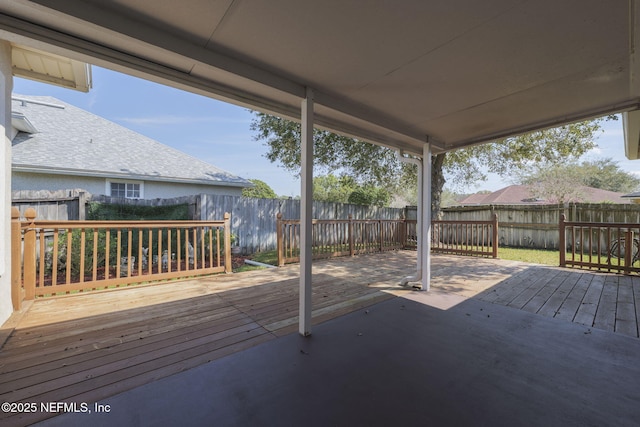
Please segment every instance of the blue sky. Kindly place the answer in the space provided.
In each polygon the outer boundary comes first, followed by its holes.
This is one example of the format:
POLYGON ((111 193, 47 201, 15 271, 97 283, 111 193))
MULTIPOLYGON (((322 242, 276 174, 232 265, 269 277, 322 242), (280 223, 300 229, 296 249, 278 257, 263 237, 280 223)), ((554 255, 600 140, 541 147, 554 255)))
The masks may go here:
MULTIPOLYGON (((105 118, 205 161, 230 172, 248 179, 256 178, 267 182, 279 196, 295 196, 300 194, 300 181, 289 172, 264 158, 267 149, 262 142, 254 140, 254 134, 250 129, 252 114, 249 110, 212 99, 157 84, 93 66, 93 87, 88 94, 19 78, 14 79, 14 93, 26 95, 46 95, 54 97, 105 118)), ((624 156, 624 144, 621 120, 604 123, 604 130, 598 138, 598 148, 586 156, 590 158, 610 157, 617 161, 622 169, 640 175, 640 161, 629 161, 624 156)), ((474 188, 458 189, 470 193, 481 190, 496 190, 510 184, 509 180, 490 175, 490 179, 474 188)))

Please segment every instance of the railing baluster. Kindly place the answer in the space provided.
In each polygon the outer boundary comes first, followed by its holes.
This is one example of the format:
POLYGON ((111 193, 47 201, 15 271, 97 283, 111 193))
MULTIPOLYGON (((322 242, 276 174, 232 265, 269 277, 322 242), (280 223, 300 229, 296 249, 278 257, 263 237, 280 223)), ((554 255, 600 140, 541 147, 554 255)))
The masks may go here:
POLYGON ((171 228, 167 228, 167 272, 171 274, 172 268, 173 257, 172 238, 172 230, 171 228))
MULTIPOLYGON (((143 252, 143 242, 144 232, 142 228, 138 228, 138 234, 137 232, 138 240, 138 254, 137 273, 139 277, 143 274, 144 260, 145 256, 143 252)), ((148 259, 149 252, 147 251, 146 261, 147 265, 149 264, 148 259)))
POLYGON ((198 260, 197 253, 198 255, 197 238, 197 232, 196 228, 193 228, 192 232, 193 240, 193 245, 192 243, 193 249, 193 267, 194 269, 198 269, 198 260))
POLYGON ((39 260, 39 268, 38 281, 36 284, 37 287, 44 287, 45 267, 46 250, 45 245, 45 233, 44 229, 40 229, 38 234, 39 244, 39 251, 40 255, 39 260))
POLYGON ((149 274, 153 274, 153 231, 150 227, 147 231, 148 238, 147 255, 147 273, 149 274))
POLYGON ((178 228, 176 229, 177 239, 177 245, 176 249, 177 259, 177 271, 182 271, 182 266, 181 262, 182 258, 182 254, 181 250, 182 244, 181 239, 182 233, 182 229, 178 228))
POLYGON ((156 266, 157 264, 157 272, 160 273, 163 271, 162 261, 163 243, 163 228, 159 226, 158 231, 158 238, 157 236, 158 241, 157 246, 158 246, 157 255, 156 266))
POLYGON ((132 269, 132 232, 131 228, 128 228, 127 231, 127 277, 131 277, 132 269))
POLYGON ((116 238, 116 277, 119 278, 122 276, 122 248, 121 229, 119 228, 117 229, 116 238))
POLYGON ((209 245, 208 243, 209 251, 208 255, 209 257, 209 268, 213 267, 214 263, 213 252, 213 240, 212 238, 213 234, 213 230, 210 226, 208 229, 208 233, 209 245))
POLYGON ((105 274, 105 279, 109 279, 110 277, 110 230, 108 227, 105 231, 105 271, 104 276, 105 274))
POLYGON ((85 255, 86 235, 86 231, 83 227, 80 231, 80 259, 79 276, 79 280, 82 284, 85 280, 85 255))
POLYGON ((72 230, 67 228, 66 233, 67 240, 66 253, 66 284, 71 284, 71 272, 72 250, 72 230))
POLYGON ((201 241, 200 245, 201 257, 200 255, 201 263, 201 267, 202 269, 206 268, 205 261, 205 231, 203 227, 199 227, 200 231, 200 235, 201 241))
POLYGON ((52 268, 52 287, 57 285, 58 261, 58 255, 59 233, 59 229, 55 227, 53 237, 53 245, 52 268))
POLYGON ((92 279, 94 282, 97 280, 98 258, 98 237, 99 233, 97 228, 93 228, 93 252, 92 257, 93 261, 92 270, 92 279))

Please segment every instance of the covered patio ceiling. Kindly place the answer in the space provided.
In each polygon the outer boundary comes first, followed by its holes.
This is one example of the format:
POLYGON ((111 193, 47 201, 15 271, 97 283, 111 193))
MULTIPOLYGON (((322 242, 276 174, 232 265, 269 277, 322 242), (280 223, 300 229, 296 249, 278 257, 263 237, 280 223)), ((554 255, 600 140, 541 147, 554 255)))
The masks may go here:
MULTIPOLYGON (((0 37, 16 44, 47 51, 248 107, 299 120, 307 88, 314 89, 315 125, 422 156, 424 142, 429 142, 434 153, 489 141, 536 129, 611 113, 636 110, 640 104, 640 61, 635 49, 639 44, 640 1, 593 0, 495 0, 322 1, 280 0, 276 1, 192 0, 179 1, 117 0, 106 2, 99 0, 1 0, 0 5, 0 37)), ((637 158, 640 114, 626 115, 628 157, 637 158)))

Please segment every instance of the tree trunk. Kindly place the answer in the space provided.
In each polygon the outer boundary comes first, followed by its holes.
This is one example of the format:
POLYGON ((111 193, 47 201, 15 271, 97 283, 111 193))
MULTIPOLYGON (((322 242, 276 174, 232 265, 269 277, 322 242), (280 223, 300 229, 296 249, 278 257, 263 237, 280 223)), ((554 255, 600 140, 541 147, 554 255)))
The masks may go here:
POLYGON ((443 165, 446 157, 446 153, 440 153, 432 157, 432 181, 431 186, 432 198, 431 203, 432 215, 432 219, 438 220, 442 218, 441 207, 441 198, 444 185, 446 181, 443 172, 443 165))

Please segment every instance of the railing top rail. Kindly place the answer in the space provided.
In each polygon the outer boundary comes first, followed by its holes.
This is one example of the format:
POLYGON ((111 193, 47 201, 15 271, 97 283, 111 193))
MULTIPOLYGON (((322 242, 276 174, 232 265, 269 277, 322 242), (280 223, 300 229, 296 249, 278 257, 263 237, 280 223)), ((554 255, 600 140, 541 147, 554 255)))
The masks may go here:
POLYGON ((471 224, 478 225, 483 224, 487 224, 491 225, 495 222, 492 220, 432 220, 432 223, 441 224, 471 224))
MULTIPOLYGON (((349 222, 356 223, 371 222, 369 223, 388 222, 404 222, 408 220, 400 219, 351 219, 353 220, 345 219, 313 219, 312 222, 313 224, 322 223, 347 223, 349 222)), ((280 219, 279 221, 284 224, 299 224, 301 219, 280 219)))
POLYGON ((27 228, 31 227, 48 229, 55 228, 77 229, 88 228, 179 228, 204 227, 208 226, 213 227, 217 227, 224 226, 225 220, 207 221, 181 221, 159 220, 131 221, 67 221, 45 220, 35 221, 21 220, 21 228, 27 228))
POLYGON ((600 222, 585 222, 569 221, 565 221, 564 224, 567 227, 589 227, 612 228, 640 228, 640 223, 622 223, 600 222))

